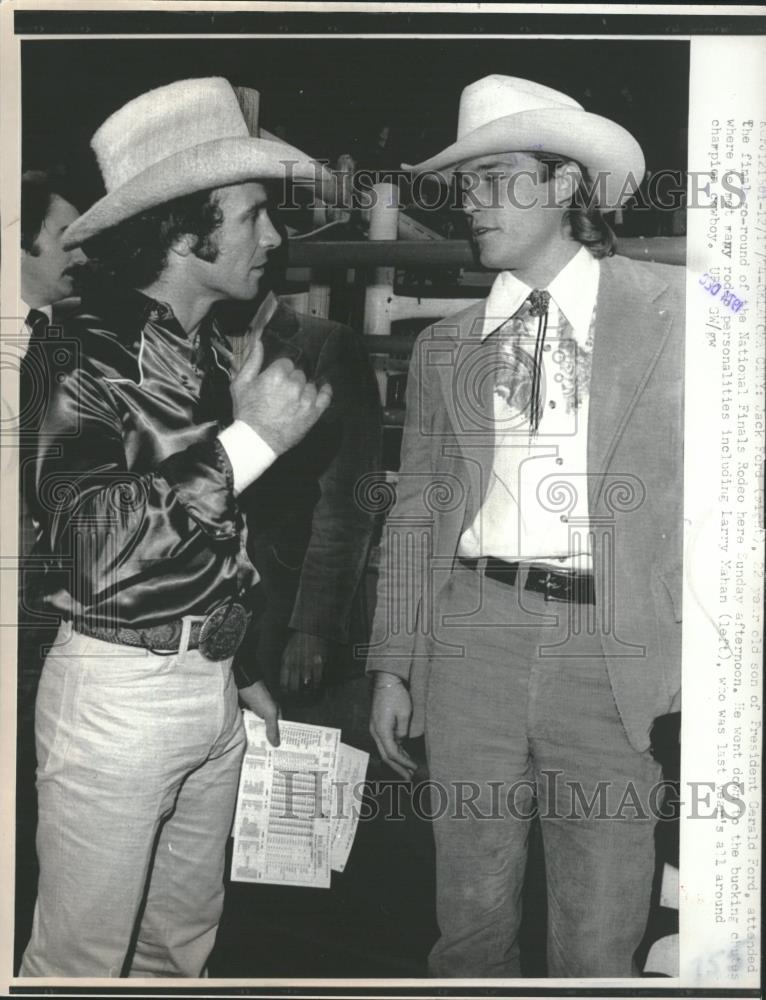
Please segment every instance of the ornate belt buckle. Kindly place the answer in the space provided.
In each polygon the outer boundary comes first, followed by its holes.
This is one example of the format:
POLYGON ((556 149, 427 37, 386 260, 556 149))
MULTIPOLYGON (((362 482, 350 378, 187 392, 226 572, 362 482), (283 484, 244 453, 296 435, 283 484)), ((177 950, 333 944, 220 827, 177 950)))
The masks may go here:
POLYGON ((198 648, 201 654, 211 661, 218 661, 230 658, 234 655, 243 639, 249 623, 249 615, 240 603, 221 605, 208 614, 200 628, 198 648))
POLYGON ((562 598, 561 594, 566 588, 562 586, 562 581, 550 571, 546 571, 543 583, 545 589, 544 598, 545 602, 552 602, 565 603, 569 598, 567 592, 562 598))
POLYGON ((125 640, 127 644, 147 648, 150 652, 161 651, 172 651, 178 649, 180 634, 180 627, 178 622, 170 622, 162 625, 136 630, 127 630, 130 636, 125 640))

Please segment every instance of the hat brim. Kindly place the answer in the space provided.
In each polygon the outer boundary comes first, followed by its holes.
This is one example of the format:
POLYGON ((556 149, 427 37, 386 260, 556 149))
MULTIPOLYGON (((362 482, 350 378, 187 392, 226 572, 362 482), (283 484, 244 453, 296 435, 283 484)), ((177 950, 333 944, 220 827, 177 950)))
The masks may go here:
POLYGON ((67 228, 63 238, 64 249, 70 249, 129 218, 178 197, 204 190, 255 180, 281 180, 314 186, 320 197, 332 190, 332 177, 323 166, 294 147, 278 141, 245 137, 233 137, 203 143, 168 157, 152 165, 100 199, 67 228))
POLYGON ((557 154, 575 159, 588 169, 593 178, 605 178, 596 187, 600 195, 598 202, 601 210, 614 210, 626 202, 641 182, 645 171, 645 162, 642 150, 635 138, 623 127, 604 117, 574 108, 552 108, 520 112, 496 119, 468 133, 436 155, 415 165, 402 164, 403 168, 420 174, 434 172, 447 184, 460 164, 480 156, 515 151, 557 154))

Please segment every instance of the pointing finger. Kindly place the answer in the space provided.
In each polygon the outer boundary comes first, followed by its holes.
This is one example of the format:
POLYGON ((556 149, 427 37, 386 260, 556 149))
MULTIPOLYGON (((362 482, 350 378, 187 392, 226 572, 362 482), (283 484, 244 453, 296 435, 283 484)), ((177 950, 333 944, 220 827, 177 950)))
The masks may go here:
POLYGON ((264 350, 260 332, 252 336, 251 343, 243 361, 241 366, 240 371, 247 370, 248 374, 253 376, 259 373, 263 364, 264 350))

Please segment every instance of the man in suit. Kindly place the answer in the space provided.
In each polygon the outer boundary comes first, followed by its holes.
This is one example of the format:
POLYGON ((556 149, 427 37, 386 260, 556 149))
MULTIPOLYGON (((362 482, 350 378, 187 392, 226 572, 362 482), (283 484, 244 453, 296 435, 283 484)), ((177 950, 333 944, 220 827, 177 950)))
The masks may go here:
POLYGON ((27 171, 22 176, 21 205, 21 264, 20 269, 22 306, 25 323, 30 327, 43 316, 51 321, 53 304, 72 296, 74 288, 74 272, 86 259, 79 248, 64 249, 61 238, 68 227, 81 214, 72 202, 72 196, 66 189, 62 178, 46 171, 27 171))
MULTIPOLYGON (((366 564, 374 522, 372 512, 357 501, 357 484, 378 467, 380 412, 377 384, 362 340, 347 325, 300 313, 275 294, 287 266, 287 232, 284 219, 274 216, 284 243, 269 259, 255 304, 226 304, 217 311, 216 322, 231 339, 234 367, 240 366, 255 340, 261 339, 266 364, 286 357, 310 380, 331 385, 334 401, 299 446, 279 458, 241 498, 248 517, 250 554, 262 580, 262 609, 238 652, 234 668, 244 679, 257 669, 288 717, 299 715, 316 699, 324 681, 347 653, 354 601, 366 564)), ((271 138, 259 124, 260 94, 251 87, 236 87, 235 92, 252 137, 271 138)))
POLYGON ((437 914, 441 935, 429 958, 435 976, 519 976, 520 905, 530 816, 537 805, 544 842, 548 911, 547 962, 551 977, 630 976, 632 954, 644 930, 653 870, 653 788, 661 773, 649 750, 652 720, 677 707, 680 687, 682 476, 683 270, 612 257, 614 240, 599 211, 620 206, 643 175, 644 159, 636 140, 617 124, 587 112, 568 96, 530 81, 492 75, 464 89, 455 144, 412 169, 459 176, 464 208, 482 265, 499 272, 486 301, 428 327, 417 340, 410 367, 400 481, 384 535, 377 608, 368 664, 375 677, 371 729, 382 756, 404 777, 415 768, 401 741, 425 729, 437 862, 437 914))
MULTIPOLYGON (((287 720, 338 726, 351 688, 344 686, 336 700, 327 688, 352 672, 350 644, 367 638, 367 622, 358 622, 356 601, 367 562, 374 520, 370 507, 358 501, 367 476, 379 468, 380 408, 377 385, 362 338, 342 323, 296 311, 287 297, 278 295, 287 265, 288 222, 294 226, 295 218, 278 212, 271 215, 284 243, 270 255, 255 302, 219 304, 214 321, 231 345, 233 370, 238 370, 258 340, 262 346, 265 367, 285 358, 311 382, 332 387, 332 402, 301 443, 280 457, 240 497, 248 528, 248 552, 259 576, 256 613, 233 663, 238 682, 247 685, 254 676, 262 678, 287 720)), ((251 136, 269 137, 259 123, 260 98, 253 88, 234 88, 251 136)), ((246 887, 235 894, 234 911, 258 901, 246 887)))
MULTIPOLYGON (((235 367, 257 337, 262 341, 265 365, 286 357, 311 381, 332 386, 334 401, 302 442, 281 457, 248 489, 242 501, 248 517, 250 554, 262 580, 263 609, 241 647, 234 666, 245 679, 254 666, 291 717, 316 698, 328 671, 333 671, 351 638, 352 610, 367 559, 374 521, 371 511, 358 501, 358 490, 365 477, 378 468, 380 409, 376 382, 361 338, 341 323, 299 313, 269 289, 242 335, 243 320, 230 308, 219 320, 231 336, 235 367)), ((266 276, 267 286, 273 283, 278 267, 270 266, 266 276)))
MULTIPOLYGON (((31 557, 35 539, 35 528, 28 500, 31 495, 30 466, 26 461, 25 434, 40 412, 41 395, 35 377, 41 358, 37 356, 22 368, 18 411, 22 421, 20 474, 27 473, 27 482, 20 478, 18 555, 19 561, 19 595, 17 665, 17 803, 16 848, 17 870, 26 869, 33 884, 37 875, 34 841, 36 827, 34 725, 34 702, 45 652, 54 641, 57 626, 36 609, 39 584, 31 557)), ((86 260, 80 248, 64 249, 62 239, 66 228, 80 215, 65 179, 53 171, 31 170, 23 173, 21 183, 20 289, 21 293, 18 353, 20 359, 25 355, 29 338, 35 330, 41 331, 61 321, 61 312, 56 303, 72 299, 76 269, 86 260)), ((31 893, 16 893, 16 943, 20 958, 20 944, 28 936, 34 902, 34 885, 30 884, 31 893)), ((24 878, 17 878, 17 884, 24 884, 24 878)))
MULTIPOLYGON (((19 354, 23 357, 26 353, 29 338, 35 330, 42 332, 54 322, 54 305, 73 296, 75 272, 86 259, 79 247, 66 249, 62 245, 63 233, 80 215, 62 178, 52 172, 28 171, 22 175, 21 194, 21 247, 20 278, 21 292, 20 315, 23 319, 20 334, 19 354)), ((35 530, 27 499, 32 484, 22 482, 20 506, 19 556, 21 560, 19 640, 19 698, 22 717, 26 718, 31 710, 41 665, 38 641, 48 636, 47 631, 36 626, 31 607, 34 600, 34 586, 27 562, 34 544, 35 530)), ((40 367, 33 361, 22 368, 19 410, 23 432, 30 429, 40 408, 40 388, 33 377, 40 367)))

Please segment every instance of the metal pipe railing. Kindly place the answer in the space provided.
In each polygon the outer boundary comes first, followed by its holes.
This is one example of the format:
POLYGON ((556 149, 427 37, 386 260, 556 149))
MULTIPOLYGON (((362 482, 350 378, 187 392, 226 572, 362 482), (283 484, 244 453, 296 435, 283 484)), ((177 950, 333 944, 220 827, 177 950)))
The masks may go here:
MULTIPOLYGON (((476 260, 470 243, 466 240, 453 240, 429 241, 387 239, 382 240, 290 242, 288 246, 290 267, 366 267, 433 268, 482 270, 476 260)), ((686 237, 639 237, 618 239, 618 253, 629 258, 684 266, 686 258, 686 237)))

